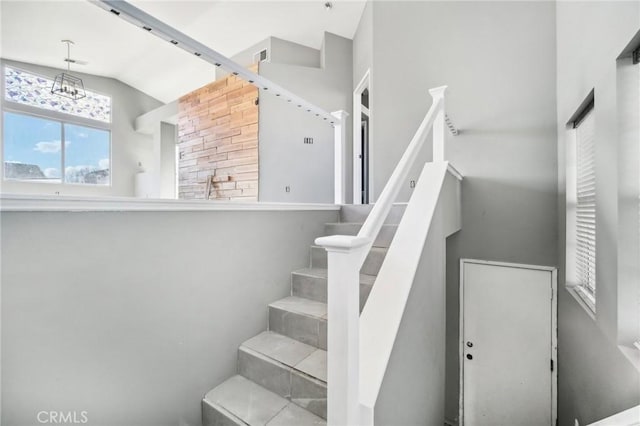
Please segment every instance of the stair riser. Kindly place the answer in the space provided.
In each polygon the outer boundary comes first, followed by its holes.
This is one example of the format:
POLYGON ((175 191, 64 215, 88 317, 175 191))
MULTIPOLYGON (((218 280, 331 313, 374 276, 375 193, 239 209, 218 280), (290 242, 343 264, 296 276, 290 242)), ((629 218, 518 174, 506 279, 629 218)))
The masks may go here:
MULTIPOLYGON (((341 222, 352 223, 364 223, 374 205, 345 205, 341 207, 340 217, 341 222)), ((400 221, 406 209, 406 204, 401 205, 393 205, 384 223, 387 224, 398 224, 400 221)))
POLYGON ((325 350, 327 349, 327 324, 326 320, 279 309, 269 306, 269 330, 279 333, 302 342, 319 348, 325 350))
MULTIPOLYGON (((370 275, 377 275, 386 255, 386 250, 377 248, 372 248, 372 249, 367 256, 359 273, 370 275)), ((327 253, 325 249, 321 247, 313 246, 311 249, 311 267, 325 269, 327 268, 327 253)))
MULTIPOLYGON (((292 296, 295 296, 309 299, 325 303, 327 303, 327 279, 320 277, 315 277, 292 273, 292 296)), ((364 284, 360 283, 360 310, 362 310, 370 292, 372 287, 371 285, 364 284)))
POLYGON ((292 380, 292 396, 291 401, 297 405, 302 407, 322 418, 326 419, 327 415, 327 389, 326 384, 320 381, 310 378, 304 374, 294 371, 291 376, 292 380))
MULTIPOLYGON (((349 223, 334 223, 334 224, 325 224, 325 235, 329 236, 332 235, 357 235, 362 225, 349 223)), ((390 244, 396 232, 397 226, 393 225, 383 225, 373 244, 374 247, 389 247, 390 244)))
POLYGON ((246 423, 242 422, 222 408, 217 406, 211 405, 203 400, 201 404, 202 408, 202 426, 246 426, 246 423))
POLYGON ((326 384, 294 369, 274 361, 247 348, 241 347, 238 354, 238 373, 258 384, 308 410, 321 417, 326 419, 326 384))
POLYGON ((277 363, 246 348, 240 347, 238 351, 237 373, 241 375, 263 387, 285 398, 290 399, 291 393, 291 369, 281 364, 277 363))

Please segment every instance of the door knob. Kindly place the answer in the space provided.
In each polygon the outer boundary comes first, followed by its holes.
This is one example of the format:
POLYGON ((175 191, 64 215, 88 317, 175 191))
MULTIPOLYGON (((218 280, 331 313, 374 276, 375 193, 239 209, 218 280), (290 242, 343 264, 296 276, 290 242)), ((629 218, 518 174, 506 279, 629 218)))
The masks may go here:
POLYGON ((470 348, 473 347, 473 343, 471 341, 467 341, 466 345, 470 348))
POLYGON ((467 354, 466 357, 468 360, 472 360, 473 358, 474 357, 470 354, 467 354))

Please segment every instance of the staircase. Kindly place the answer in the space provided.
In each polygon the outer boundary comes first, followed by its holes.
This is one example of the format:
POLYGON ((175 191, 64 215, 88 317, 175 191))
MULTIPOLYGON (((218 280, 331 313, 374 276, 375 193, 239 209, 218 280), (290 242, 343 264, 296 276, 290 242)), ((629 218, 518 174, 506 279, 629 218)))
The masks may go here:
MULTIPOLYGON (((290 426, 326 425, 327 404, 327 255, 323 248, 311 246, 310 267, 292 272, 291 277, 291 295, 268 305, 268 330, 244 342, 238 350, 237 374, 208 392, 202 402, 203 426, 251 425, 290 426)), ((401 203, 393 206, 360 271, 360 310, 364 306, 406 206, 401 203)), ((341 208, 339 223, 328 223, 325 227, 325 235, 356 235, 370 211, 371 205, 346 205, 341 208)))

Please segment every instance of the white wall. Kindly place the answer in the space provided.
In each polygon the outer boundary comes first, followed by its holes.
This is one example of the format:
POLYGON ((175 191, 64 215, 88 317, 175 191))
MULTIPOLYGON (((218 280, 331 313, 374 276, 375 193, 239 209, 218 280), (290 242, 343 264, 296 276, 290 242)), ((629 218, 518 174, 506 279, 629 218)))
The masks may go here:
POLYGON ((161 147, 160 170, 160 198, 166 198, 173 199, 177 198, 176 189, 176 148, 177 134, 176 126, 172 124, 160 122, 160 143, 161 147))
POLYGON ((640 375, 618 349, 619 306, 620 298, 628 298, 619 279, 620 244, 633 229, 620 228, 618 205, 619 189, 619 170, 625 168, 619 161, 630 160, 620 156, 620 118, 617 57, 640 29, 640 4, 636 2, 557 2, 557 130, 559 210, 559 262, 560 267, 559 322, 559 415, 560 425, 572 425, 575 418, 584 425, 640 403, 640 375), (596 317, 595 322, 579 304, 563 287, 565 272, 565 156, 567 132, 566 123, 592 88, 595 94, 597 224, 597 276, 596 317))
MULTIPOLYGON (((333 202, 334 168, 334 130, 330 125, 307 112, 270 94, 261 93, 260 100, 259 146, 260 168, 259 201, 333 202), (303 144, 304 137, 314 137, 314 144, 303 144), (290 193, 284 190, 289 185, 290 193)), ((350 113, 352 109, 352 41, 326 32, 321 56, 322 68, 299 66, 274 62, 261 63, 260 74, 328 111, 344 110, 350 113)), ((351 129, 350 120, 347 124, 347 155, 348 167, 347 176, 351 176, 351 129)), ((351 180, 347 184, 347 200, 351 199, 351 180)), ((290 49, 296 50, 298 45, 291 44, 290 49)))
MULTIPOLYGON (((111 166, 111 175, 112 183, 109 187, 84 185, 40 184, 31 182, 3 181, 1 191, 7 193, 24 193, 72 195, 108 196, 134 196, 134 175, 137 170, 138 160, 145 164, 150 164, 153 150, 153 144, 151 136, 141 134, 135 131, 134 126, 135 119, 142 114, 160 106, 160 102, 133 88, 115 79, 79 73, 74 71, 73 74, 82 78, 86 89, 111 96, 112 100, 112 120, 111 135, 112 143, 111 166)), ((52 77, 63 70, 7 60, 3 59, 0 64, 12 66, 41 75, 52 77)))
POLYGON ((2 309, 2 425, 33 426, 38 410, 87 411, 90 425, 136 426, 197 426, 201 424, 200 400, 206 392, 235 373, 238 344, 267 328, 267 304, 290 293, 290 271, 309 265, 309 244, 323 233, 323 223, 337 221, 337 211, 220 211, 212 212, 172 212, 4 213, 0 214, 2 309))
MULTIPOLYGON (((428 88, 448 84, 448 114, 463 133, 456 138, 448 137, 447 157, 465 176, 462 186, 462 231, 449 239, 447 249, 447 353, 446 418, 453 419, 458 415, 458 295, 459 259, 463 257, 532 264, 555 265, 557 260, 556 198, 555 67, 555 5, 551 2, 373 2, 367 7, 373 7, 372 82, 371 103, 375 111, 373 121, 372 172, 377 196, 431 104, 428 88)), ((428 142, 422 160, 431 159, 431 146, 428 142)), ((409 195, 409 180, 417 178, 417 170, 406 182, 404 197, 409 195)), ((366 58, 367 53, 358 52, 358 43, 353 58, 366 58)))

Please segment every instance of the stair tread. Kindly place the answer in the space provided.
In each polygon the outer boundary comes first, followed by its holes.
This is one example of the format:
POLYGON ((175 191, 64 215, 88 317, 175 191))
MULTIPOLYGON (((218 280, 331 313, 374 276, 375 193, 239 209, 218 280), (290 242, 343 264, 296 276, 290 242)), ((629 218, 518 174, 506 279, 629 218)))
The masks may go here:
MULTIPOLYGON (((294 274, 303 275, 313 277, 322 278, 326 279, 328 275, 328 270, 324 268, 304 268, 291 272, 294 274)), ((375 275, 364 274, 360 273, 360 284, 373 285, 376 277, 375 275)))
POLYGON ((239 375, 235 375, 207 393, 204 398, 204 402, 217 409, 221 407, 223 412, 227 412, 248 425, 263 425, 276 426, 295 425, 302 426, 327 424, 324 420, 308 411, 292 403, 288 400, 239 375))
POLYGON ((266 331, 244 342, 241 347, 246 347, 252 350, 260 353, 272 359, 290 367, 294 367, 319 349, 315 347, 272 331, 266 331))
POLYGON ((241 376, 237 375, 227 380, 210 391, 204 396, 204 401, 222 407, 243 421, 248 424, 259 424, 264 425, 278 414, 289 402, 289 401, 241 376))
POLYGON ((327 304, 309 299, 294 296, 290 296, 271 303, 269 306, 274 308, 293 312, 320 319, 327 319, 327 304))
POLYGON ((267 426, 325 426, 327 421, 306 410, 293 403, 290 403, 267 424, 267 426))

